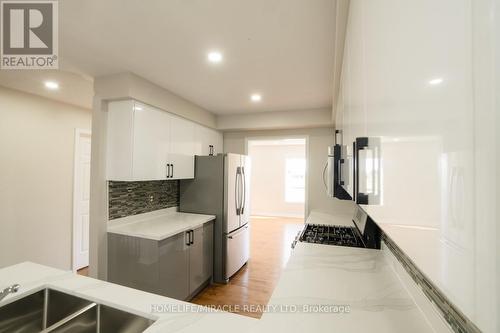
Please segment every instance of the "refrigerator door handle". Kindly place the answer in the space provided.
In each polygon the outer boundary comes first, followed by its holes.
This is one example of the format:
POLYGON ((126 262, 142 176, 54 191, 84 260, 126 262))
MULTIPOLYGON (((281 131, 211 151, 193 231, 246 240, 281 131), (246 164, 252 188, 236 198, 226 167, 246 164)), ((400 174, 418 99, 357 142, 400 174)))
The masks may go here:
POLYGON ((241 208, 240 210, 241 214, 244 214, 244 210, 246 205, 246 180, 244 167, 241 167, 242 190, 242 196, 243 196, 241 208))
POLYGON ((235 194, 235 203, 236 215, 240 215, 239 197, 239 179, 240 169, 239 166, 236 170, 235 189, 234 196, 235 194))

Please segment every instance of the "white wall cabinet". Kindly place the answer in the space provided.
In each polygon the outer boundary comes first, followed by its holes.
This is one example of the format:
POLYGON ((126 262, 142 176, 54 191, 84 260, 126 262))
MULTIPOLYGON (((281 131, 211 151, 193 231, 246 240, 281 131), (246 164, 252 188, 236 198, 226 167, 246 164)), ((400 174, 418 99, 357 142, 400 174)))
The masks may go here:
POLYGON ((195 128, 196 136, 196 155, 205 155, 205 156, 210 154, 210 146, 213 146, 214 154, 223 153, 223 135, 218 131, 199 125, 195 128))
POLYGON ((170 178, 177 179, 185 179, 194 178, 194 165, 195 145, 195 124, 182 118, 174 116, 170 116, 170 136, 171 134, 168 162, 170 165, 170 178))
POLYGON ((365 168, 365 173, 360 172, 358 188, 377 176, 379 181, 380 201, 362 207, 438 287, 445 292, 447 297, 484 332, 499 332, 500 321, 493 321, 498 310, 491 295, 492 282, 487 282, 494 264, 495 242, 496 219, 487 217, 494 205, 482 204, 487 200, 492 174, 479 172, 479 168, 485 169, 496 166, 487 156, 493 145, 492 141, 482 140, 493 132, 488 126, 491 109, 487 107, 493 91, 489 77, 493 65, 491 47, 492 39, 487 38, 494 27, 483 22, 493 22, 491 10, 493 1, 445 0, 441 1, 423 0, 402 5, 400 0, 351 0, 345 41, 341 83, 336 109, 337 129, 343 130, 343 140, 348 149, 348 158, 354 155, 352 145, 357 137, 379 138, 379 164, 373 163, 375 158, 366 155, 357 161, 358 170, 365 168), (479 156, 485 157, 482 163, 477 162, 479 156), (478 179, 487 180, 479 187, 478 179))
POLYGON ((182 179, 194 178, 194 155, 209 155, 209 145, 213 145, 215 151, 222 151, 222 134, 217 131, 205 127, 180 117, 133 100, 110 102, 108 107, 107 154, 107 180, 132 181, 182 179))

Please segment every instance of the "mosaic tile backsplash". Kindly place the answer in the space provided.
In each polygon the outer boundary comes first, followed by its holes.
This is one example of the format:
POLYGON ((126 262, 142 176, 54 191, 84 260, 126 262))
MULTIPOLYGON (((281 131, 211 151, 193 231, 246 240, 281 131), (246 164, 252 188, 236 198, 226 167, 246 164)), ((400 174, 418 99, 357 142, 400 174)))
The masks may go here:
POLYGON ((161 181, 141 181, 135 182, 109 181, 109 220, 125 217, 167 208, 179 206, 179 180, 163 180, 161 181))

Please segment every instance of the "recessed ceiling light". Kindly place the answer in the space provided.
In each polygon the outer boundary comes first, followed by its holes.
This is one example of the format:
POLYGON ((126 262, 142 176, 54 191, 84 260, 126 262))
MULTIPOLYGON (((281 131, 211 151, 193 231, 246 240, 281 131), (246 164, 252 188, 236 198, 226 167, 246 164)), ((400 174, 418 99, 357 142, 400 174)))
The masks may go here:
POLYGON ((252 94, 251 97, 251 101, 254 102, 260 102, 262 100, 262 96, 259 94, 252 94))
POLYGON ((443 82, 443 78, 435 78, 431 80, 428 83, 431 85, 438 85, 442 83, 443 82))
POLYGON ((214 63, 219 63, 222 61, 223 57, 221 53, 217 51, 213 51, 209 52, 207 57, 209 62, 214 63))
POLYGON ((59 84, 57 82, 53 81, 45 81, 44 84, 47 89, 51 90, 55 90, 59 89, 59 84))
POLYGON ((144 109, 140 106, 135 106, 134 109, 136 111, 141 111, 144 109))

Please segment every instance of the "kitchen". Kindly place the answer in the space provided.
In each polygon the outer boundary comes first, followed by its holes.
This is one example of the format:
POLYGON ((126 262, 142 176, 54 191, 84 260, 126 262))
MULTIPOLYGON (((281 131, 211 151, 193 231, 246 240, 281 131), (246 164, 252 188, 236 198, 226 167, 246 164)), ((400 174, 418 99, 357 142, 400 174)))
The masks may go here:
POLYGON ((500 132, 499 94, 499 5, 497 0, 409 0, 171 1, 139 5, 132 1, 44 1, 48 7, 2 0, 2 59, 29 37, 25 44, 50 45, 59 68, 0 68, 1 201, 0 258, 0 332, 193 332, 197 331, 438 332, 500 332, 500 306, 498 228, 500 132), (257 158, 255 146, 286 147, 285 142, 303 146, 302 154, 283 159, 279 174, 266 178, 271 157, 257 158), (30 22, 32 14, 40 27, 50 7, 53 43, 30 22), (297 213, 271 212, 288 193, 288 201, 302 204, 297 213), (29 22, 24 35, 12 30, 23 11, 29 22), (266 180, 257 187, 255 175, 266 180))

